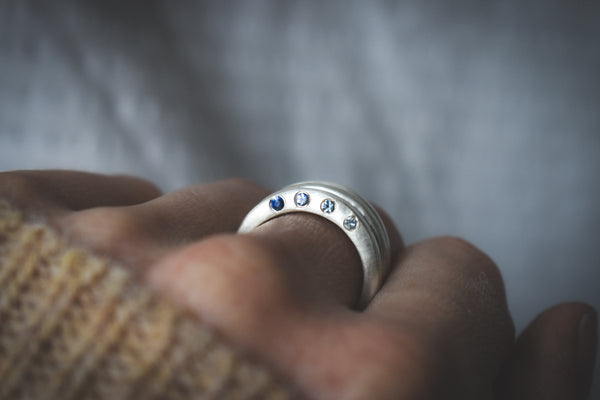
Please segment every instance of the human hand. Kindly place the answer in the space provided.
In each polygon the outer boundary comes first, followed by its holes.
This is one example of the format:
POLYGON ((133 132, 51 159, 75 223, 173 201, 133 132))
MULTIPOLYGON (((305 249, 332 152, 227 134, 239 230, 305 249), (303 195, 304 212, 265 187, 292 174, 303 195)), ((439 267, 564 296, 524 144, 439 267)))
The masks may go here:
POLYGON ((31 217, 44 219, 73 242, 122 262, 155 290, 210 323, 224 335, 282 373, 303 394, 314 399, 584 399, 589 388, 595 353, 595 312, 587 305, 574 303, 557 306, 542 313, 515 342, 500 272, 489 258, 467 242, 449 237, 432 239, 407 247, 389 219, 384 217, 395 254, 392 270, 381 290, 362 313, 352 310, 363 281, 359 258, 346 236, 336 227, 313 215, 294 214, 272 220, 249 234, 233 235, 247 211, 269 192, 251 183, 235 180, 195 186, 162 196, 154 186, 137 178, 104 176, 64 171, 1 173, 0 194, 31 217))

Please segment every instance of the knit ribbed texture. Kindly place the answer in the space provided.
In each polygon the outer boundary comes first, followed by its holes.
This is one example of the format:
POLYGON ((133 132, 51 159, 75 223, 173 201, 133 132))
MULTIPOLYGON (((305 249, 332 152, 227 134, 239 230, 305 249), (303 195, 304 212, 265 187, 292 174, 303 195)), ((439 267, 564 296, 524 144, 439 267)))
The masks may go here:
POLYGON ((0 201, 0 399, 234 399, 287 399, 291 396, 278 385, 265 369, 243 358, 207 327, 187 313, 178 309, 151 292, 137 281, 124 269, 84 250, 71 247, 45 225, 24 222, 22 215, 7 204, 0 201))

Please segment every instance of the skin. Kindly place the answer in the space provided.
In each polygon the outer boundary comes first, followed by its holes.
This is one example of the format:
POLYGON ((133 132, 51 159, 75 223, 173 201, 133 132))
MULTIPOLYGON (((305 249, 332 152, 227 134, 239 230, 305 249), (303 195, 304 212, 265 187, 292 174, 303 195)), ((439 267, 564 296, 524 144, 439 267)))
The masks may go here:
POLYGON ((581 303, 562 304, 543 311, 515 341, 513 324, 507 306, 502 276, 492 260, 468 242, 454 237, 439 237, 406 246, 390 219, 383 214, 390 235, 394 257, 391 270, 383 286, 363 312, 353 310, 363 279, 357 251, 339 228, 318 217, 304 214, 294 214, 275 219, 246 235, 234 234, 246 213, 270 191, 247 181, 233 180, 194 186, 163 196, 153 184, 135 177, 99 175, 72 171, 20 171, 0 174, 0 196, 24 211, 28 218, 47 221, 72 242, 124 263, 149 286, 178 305, 193 312, 251 355, 273 367, 304 397, 316 399, 585 399, 590 390, 596 343, 596 312, 588 305, 581 303))

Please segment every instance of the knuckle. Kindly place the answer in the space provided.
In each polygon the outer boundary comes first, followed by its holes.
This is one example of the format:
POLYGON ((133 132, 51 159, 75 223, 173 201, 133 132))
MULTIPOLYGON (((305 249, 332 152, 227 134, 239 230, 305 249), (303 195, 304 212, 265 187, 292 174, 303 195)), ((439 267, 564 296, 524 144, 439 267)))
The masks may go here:
POLYGON ((431 252, 434 262, 438 262, 449 269, 448 278, 453 280, 455 284, 454 299, 454 304, 443 297, 438 300, 447 305, 453 304, 457 309, 457 315, 486 315, 486 319, 494 319, 498 321, 503 321, 503 325, 510 326, 510 319, 506 302, 506 296, 503 278, 500 270, 491 258, 472 244, 461 238, 448 236, 432 239, 425 244, 425 251, 431 252))
POLYGON ((127 208, 96 208, 75 212, 71 212, 59 217, 56 223, 61 231, 69 238, 76 242, 82 243, 99 252, 111 255, 118 255, 124 253, 124 248, 134 246, 139 240, 141 234, 138 223, 133 213, 127 212, 127 208))
POLYGON ((237 191, 244 193, 251 193, 260 194, 260 196, 264 196, 268 191, 265 187, 253 181, 243 178, 235 177, 237 178, 230 178, 222 182, 227 186, 230 187, 237 191))
POLYGON ((255 182, 245 178, 237 177, 232 177, 234 178, 229 178, 223 181, 224 183, 229 184, 233 186, 237 186, 251 188, 260 188, 261 186, 256 183, 255 182))
POLYGON ((161 189, 157 185, 151 181, 147 179, 140 177, 132 175, 122 174, 112 176, 112 178, 117 178, 128 184, 130 187, 133 183, 136 187, 136 194, 142 198, 154 198, 159 197, 162 193, 161 189))
POLYGON ((208 240, 204 244, 204 249, 209 249, 210 253, 205 255, 219 263, 220 268, 214 269, 224 287, 224 291, 231 299, 233 303, 245 302, 244 307, 251 313, 260 312, 282 301, 286 296, 286 282, 277 260, 272 253, 259 241, 253 238, 239 235, 221 235, 208 240))
POLYGON ((435 244, 441 248, 443 248, 461 252, 468 255, 483 254, 477 247, 465 239, 460 237, 447 235, 432 239, 435 243, 435 244))
POLYGON ((431 246, 448 259, 457 263, 465 267, 465 270, 479 276, 482 272, 492 277, 500 278, 500 272, 495 262, 484 252, 468 241, 462 238, 454 236, 445 236, 436 238, 430 241, 431 246))
POLYGON ((36 191, 36 185, 27 174, 17 171, 5 172, 0 173, 0 196, 8 201, 16 203, 16 205, 21 205, 29 200, 30 201, 35 197, 36 191))
POLYGON ((148 278, 154 284, 168 292, 176 301, 182 303, 204 316, 210 315, 221 324, 246 332, 261 330, 261 324, 274 319, 290 305, 286 287, 286 281, 274 256, 258 241, 241 235, 221 234, 203 240, 176 252, 162 263, 150 271, 148 278), (190 297, 185 293, 194 293, 190 297))

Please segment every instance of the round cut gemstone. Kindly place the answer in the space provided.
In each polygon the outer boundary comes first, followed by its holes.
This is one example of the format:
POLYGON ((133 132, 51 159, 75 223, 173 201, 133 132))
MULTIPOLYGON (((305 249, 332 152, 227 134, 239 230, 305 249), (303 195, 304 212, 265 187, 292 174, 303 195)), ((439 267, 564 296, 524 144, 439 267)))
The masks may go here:
POLYGON ((351 215, 344 220, 344 226, 348 231, 352 231, 356 229, 358 225, 358 220, 355 215, 351 215))
POLYGON ((332 213, 335 209, 335 203, 333 200, 329 199, 325 199, 321 204, 320 209, 325 213, 332 213))
POLYGON ((308 205, 309 201, 309 196, 307 193, 303 192, 298 192, 295 196, 295 204, 298 206, 302 207, 308 205))
POLYGON ((270 207, 270 208, 274 210, 275 211, 281 211, 284 207, 284 200, 281 196, 277 196, 272 198, 271 199, 269 203, 270 207))

